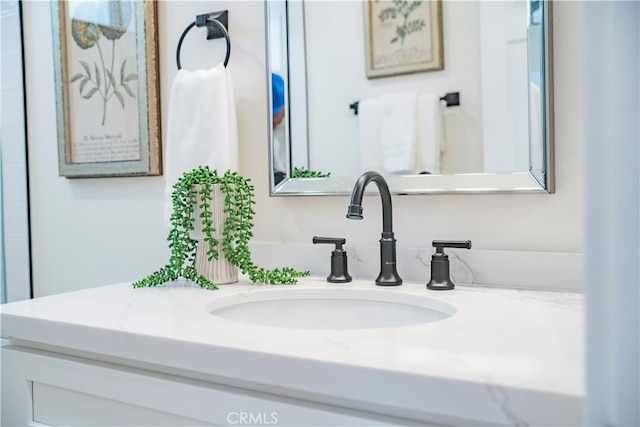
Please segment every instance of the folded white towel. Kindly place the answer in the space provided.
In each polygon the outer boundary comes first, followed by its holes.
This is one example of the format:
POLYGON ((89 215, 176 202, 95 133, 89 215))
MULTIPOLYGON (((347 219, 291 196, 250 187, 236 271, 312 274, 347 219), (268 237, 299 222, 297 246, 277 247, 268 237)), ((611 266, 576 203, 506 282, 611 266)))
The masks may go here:
POLYGON ((419 173, 423 171, 427 171, 433 174, 437 174, 441 173, 441 157, 445 146, 444 141, 443 122, 439 97, 434 94, 419 94, 417 104, 416 154, 415 161, 415 172, 419 173))
POLYGON ((375 98, 360 101, 358 107, 358 115, 360 155, 360 162, 361 172, 373 170, 382 172, 384 167, 383 161, 382 142, 380 131, 380 126, 384 109, 384 101, 380 98, 375 98))
POLYGON ((383 103, 383 111, 380 126, 380 136, 382 140, 382 151, 384 171, 393 174, 412 173, 415 162, 416 136, 416 111, 417 93, 403 93, 401 94, 389 94, 382 97, 383 103))
POLYGON ((439 96, 432 94, 403 93, 405 94, 391 94, 376 98, 360 101, 359 106, 359 132, 361 163, 362 171, 373 170, 393 174, 429 172, 433 174, 441 174, 441 156, 444 151, 444 128, 439 96))
POLYGON ((238 171, 238 143, 235 104, 231 80, 225 66, 221 64, 210 70, 201 70, 193 71, 179 70, 173 83, 170 102, 166 143, 164 176, 165 180, 165 225, 170 226, 169 218, 172 212, 171 196, 175 182, 185 173, 197 167, 206 165, 222 173, 228 169, 238 171))

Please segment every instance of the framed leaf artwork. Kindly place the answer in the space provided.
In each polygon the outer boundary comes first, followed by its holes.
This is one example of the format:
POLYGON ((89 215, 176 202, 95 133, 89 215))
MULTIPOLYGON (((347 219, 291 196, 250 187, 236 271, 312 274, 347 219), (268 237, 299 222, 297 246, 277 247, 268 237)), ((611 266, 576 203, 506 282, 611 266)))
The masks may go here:
POLYGON ((80 0, 53 0, 52 8, 56 94, 57 132, 60 176, 70 177, 96 177, 161 175, 162 167, 159 107, 159 92, 156 7, 155 1, 115 0, 84 1, 80 0))
POLYGON ((406 0, 364 0, 365 27, 366 73, 368 78, 374 78, 421 72, 444 70, 443 34, 442 19, 442 0, 434 0, 412 1, 406 0))

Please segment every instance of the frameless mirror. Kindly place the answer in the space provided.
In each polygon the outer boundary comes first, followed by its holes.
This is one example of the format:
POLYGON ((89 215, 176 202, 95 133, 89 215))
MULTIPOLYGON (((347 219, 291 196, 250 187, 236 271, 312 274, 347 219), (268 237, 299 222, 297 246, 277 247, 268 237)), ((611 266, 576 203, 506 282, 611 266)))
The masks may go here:
POLYGON ((266 5, 267 76, 269 83, 269 115, 273 126, 270 135, 270 169, 271 195, 322 195, 349 194, 357 177, 366 170, 376 170, 384 175, 392 191, 398 194, 519 192, 554 192, 552 129, 551 68, 551 2, 541 0, 451 1, 432 0, 320 1, 267 0, 266 5))

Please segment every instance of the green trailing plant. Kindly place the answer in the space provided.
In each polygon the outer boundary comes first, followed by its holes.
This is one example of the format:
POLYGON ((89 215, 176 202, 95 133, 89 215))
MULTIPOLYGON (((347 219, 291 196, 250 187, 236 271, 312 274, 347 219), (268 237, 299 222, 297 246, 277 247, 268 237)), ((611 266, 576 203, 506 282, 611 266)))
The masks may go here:
POLYGON ((221 176, 218 172, 207 167, 200 167, 183 175, 173 187, 172 200, 173 212, 170 218, 172 227, 167 238, 171 252, 169 264, 145 278, 133 283, 133 288, 155 286, 183 277, 192 281, 204 288, 214 290, 218 287, 197 271, 195 265, 197 241, 190 238, 190 234, 195 228, 194 211, 197 202, 201 210, 200 217, 203 227, 204 239, 209 245, 207 256, 208 260, 218 259, 221 255, 247 275, 253 283, 278 284, 297 284, 297 277, 308 276, 309 271, 297 271, 292 268, 286 267, 268 270, 253 264, 248 244, 252 236, 254 209, 254 189, 249 180, 235 172, 227 171, 221 176), (226 218, 222 232, 222 243, 223 255, 217 249, 219 242, 215 236, 216 227, 221 226, 213 223, 213 213, 210 206, 213 186, 219 184, 224 197, 226 218))
POLYGON ((328 177, 332 174, 330 172, 328 173, 319 172, 319 171, 308 170, 303 167, 301 168, 295 167, 293 173, 293 178, 319 178, 328 177))

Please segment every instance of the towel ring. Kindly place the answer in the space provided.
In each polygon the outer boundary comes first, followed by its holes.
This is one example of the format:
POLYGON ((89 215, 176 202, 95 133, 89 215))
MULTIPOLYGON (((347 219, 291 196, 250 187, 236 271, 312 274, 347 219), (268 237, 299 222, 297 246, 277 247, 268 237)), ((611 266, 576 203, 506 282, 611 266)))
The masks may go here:
MULTIPOLYGON (((201 27, 205 26, 209 27, 209 24, 214 24, 220 30, 226 41, 226 54, 224 62, 224 66, 226 67, 229 61, 231 48, 231 44, 229 35, 225 25, 215 18, 214 18, 209 15, 198 15, 195 21, 188 25, 180 37, 178 42, 176 56, 177 66, 178 70, 182 69, 180 58, 181 47, 184 39, 188 32, 195 26, 201 27)), ((211 36, 206 38, 212 38, 211 36)))

